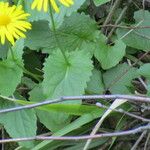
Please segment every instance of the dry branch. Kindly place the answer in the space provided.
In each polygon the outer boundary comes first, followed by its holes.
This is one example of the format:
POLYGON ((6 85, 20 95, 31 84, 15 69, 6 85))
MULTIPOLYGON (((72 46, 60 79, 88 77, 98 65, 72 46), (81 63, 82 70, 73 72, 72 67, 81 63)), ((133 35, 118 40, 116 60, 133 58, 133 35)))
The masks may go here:
POLYGON ((112 133, 105 133, 99 134, 92 136, 88 135, 80 136, 64 136, 60 137, 54 136, 42 136, 28 137, 22 138, 6 139, 0 140, 0 143, 4 143, 17 142, 26 141, 39 140, 37 141, 44 140, 58 140, 60 141, 73 140, 77 141, 78 140, 96 139, 107 137, 116 137, 130 135, 139 133, 150 129, 150 125, 149 124, 144 126, 143 126, 133 129, 125 131, 116 132, 112 133))

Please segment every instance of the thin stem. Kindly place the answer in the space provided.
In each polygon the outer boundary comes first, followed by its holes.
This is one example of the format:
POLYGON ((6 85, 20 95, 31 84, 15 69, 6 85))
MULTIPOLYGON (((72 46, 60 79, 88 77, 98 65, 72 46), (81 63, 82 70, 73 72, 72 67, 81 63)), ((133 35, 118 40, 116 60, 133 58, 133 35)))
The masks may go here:
POLYGON ((13 60, 16 61, 16 59, 14 55, 13 50, 11 46, 12 45, 9 45, 11 54, 13 60))
POLYGON ((118 76, 108 85, 107 90, 108 90, 117 83, 118 83, 118 80, 119 82, 122 78, 123 77, 130 71, 132 67, 133 67, 142 59, 150 52, 147 52, 145 53, 135 62, 130 66, 129 67, 129 68, 124 70, 121 74, 121 75, 118 76))
POLYGON ((139 144, 147 133, 147 130, 144 130, 140 136, 131 149, 132 150, 136 150, 139 144))
POLYGON ((144 122, 150 122, 150 119, 144 118, 140 116, 133 114, 122 109, 115 109, 104 105, 98 102, 97 104, 96 102, 96 106, 99 106, 97 107, 108 109, 112 111, 122 113, 129 116, 140 120, 144 122))
POLYGON ((136 26, 132 25, 132 27, 130 24, 122 25, 110 24, 106 24, 108 25, 103 26, 105 25, 99 25, 100 28, 109 27, 121 28, 126 29, 133 29, 138 30, 145 29, 149 29, 150 27, 150 26, 136 26))
MULTIPOLYGON (((134 28, 133 28, 130 30, 125 34, 121 37, 118 39, 122 40, 123 39, 132 32, 134 31, 134 28)), ((135 27, 137 27, 144 22, 143 21, 142 19, 140 22, 135 25, 135 27)))
MULTIPOLYGON (((1 132, 2 136, 2 140, 5 139, 5 134, 4 127, 1 128, 2 134, 1 132)), ((2 143, 1 150, 5 150, 5 146, 4 143, 2 143)))
MULTIPOLYGON (((0 110, 0 114, 11 112, 17 111, 25 109, 29 109, 38 107, 50 104, 53 104, 67 101, 74 100, 85 100, 89 101, 90 100, 91 102, 91 99, 95 101, 97 101, 99 99, 105 99, 105 101, 110 100, 110 99, 114 101, 115 99, 122 100, 120 99, 125 99, 131 102, 137 102, 146 103, 144 102, 150 103, 150 98, 148 97, 135 96, 127 95, 84 95, 82 96, 66 96, 55 99, 53 99, 41 100, 41 102, 33 104, 29 104, 24 106, 20 106, 13 108, 4 109, 0 110)), ((13 102, 16 102, 17 99, 15 99, 8 97, 0 95, 0 98, 13 102)))
POLYGON ((56 34, 56 28, 54 19, 53 14, 52 7, 50 4, 50 16, 53 30, 56 42, 58 45, 59 49, 60 49, 63 56, 67 64, 68 66, 69 64, 69 63, 64 51, 60 44, 56 34))
POLYGON ((21 64, 17 63, 16 63, 18 66, 19 67, 23 70, 24 73, 32 77, 38 81, 39 82, 40 82, 42 81, 38 78, 41 77, 41 76, 33 74, 33 73, 24 68, 21 64))
MULTIPOLYGON (((126 12, 128 8, 132 1, 133 0, 129 0, 128 3, 123 9, 121 13, 115 23, 115 25, 118 25, 122 19, 126 12)), ((116 27, 113 27, 108 35, 108 41, 110 41, 111 35, 112 37, 114 30, 115 32, 116 27)))
POLYGON ((52 26, 54 32, 56 33, 56 28, 54 19, 52 9, 51 4, 50 7, 50 15, 52 26))
POLYGON ((150 137, 150 133, 149 133, 146 140, 144 147, 144 150, 146 150, 147 149, 150 137))
POLYGON ((133 135, 139 133, 143 131, 148 130, 150 129, 150 125, 144 125, 146 126, 141 126, 134 129, 129 130, 125 131, 116 132, 112 133, 103 133, 91 136, 91 135, 74 136, 61 136, 63 137, 57 136, 39 136, 29 137, 17 138, 13 138, 0 140, 0 143, 4 143, 17 142, 26 141, 30 141, 37 140, 35 141, 45 140, 43 141, 50 140, 56 140, 63 141, 70 140, 68 141, 72 140, 77 141, 81 140, 94 139, 98 139, 106 137, 117 137, 122 136, 133 135))
MULTIPOLYGON (((104 23, 103 22, 103 26, 107 25, 107 23, 109 23, 112 18, 112 17, 115 12, 117 7, 118 7, 122 0, 116 0, 108 15, 104 23)), ((105 29, 106 28, 102 28, 102 32, 104 33, 105 29)))

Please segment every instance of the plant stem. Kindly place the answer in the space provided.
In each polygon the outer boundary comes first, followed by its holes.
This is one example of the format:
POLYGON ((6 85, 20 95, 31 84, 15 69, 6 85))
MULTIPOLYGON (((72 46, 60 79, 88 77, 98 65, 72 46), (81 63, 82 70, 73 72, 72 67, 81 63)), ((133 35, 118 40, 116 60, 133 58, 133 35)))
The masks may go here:
MULTIPOLYGON (((120 3, 121 3, 122 0, 116 0, 108 15, 104 23, 103 22, 103 26, 107 25, 110 21, 112 18, 112 17, 120 3)), ((102 33, 104 33, 105 32, 105 28, 102 28, 102 33)))
POLYGON ((115 23, 115 26, 114 26, 109 33, 107 37, 108 37, 108 41, 110 41, 111 35, 112 37, 114 30, 115 32, 116 27, 114 27, 120 23, 126 12, 128 8, 132 1, 133 0, 128 0, 128 4, 124 7, 119 16, 115 23))
POLYGON ((61 44, 60 44, 56 34, 56 28, 54 19, 52 10, 52 6, 50 4, 50 16, 53 30, 56 42, 58 45, 59 49, 60 49, 63 56, 68 66, 69 64, 66 54, 65 56, 65 53, 62 47, 61 48, 61 44))
POLYGON ((13 50, 10 44, 9 46, 11 54, 13 60, 16 61, 13 51, 13 50))

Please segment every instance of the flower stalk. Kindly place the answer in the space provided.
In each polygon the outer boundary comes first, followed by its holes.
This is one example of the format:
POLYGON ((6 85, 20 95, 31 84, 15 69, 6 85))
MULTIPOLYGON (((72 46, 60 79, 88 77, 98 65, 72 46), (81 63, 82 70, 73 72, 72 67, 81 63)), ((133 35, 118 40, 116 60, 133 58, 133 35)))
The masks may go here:
POLYGON ((69 65, 69 63, 66 55, 65 54, 65 53, 59 42, 59 38, 58 40, 56 33, 56 28, 53 15, 52 6, 50 6, 50 16, 52 24, 52 28, 54 33, 55 39, 58 45, 59 49, 60 49, 63 56, 65 60, 67 65, 69 65))

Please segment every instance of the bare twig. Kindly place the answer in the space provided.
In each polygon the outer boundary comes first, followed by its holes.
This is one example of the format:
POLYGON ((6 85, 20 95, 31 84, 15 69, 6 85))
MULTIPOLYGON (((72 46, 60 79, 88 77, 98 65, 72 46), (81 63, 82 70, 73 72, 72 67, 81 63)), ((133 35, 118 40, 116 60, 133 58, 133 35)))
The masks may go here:
POLYGON ((149 133, 146 140, 144 147, 144 150, 146 150, 150 139, 150 133, 149 133))
POLYGON ((117 28, 130 29, 140 30, 141 29, 149 29, 150 27, 150 26, 129 26, 117 25, 113 24, 115 25, 111 24, 106 24, 108 25, 100 25, 98 26, 102 28, 105 27, 113 27, 117 28))
MULTIPOLYGON (((108 91, 114 84, 116 84, 119 80, 120 82, 120 78, 121 80, 123 76, 129 72, 131 68, 135 65, 143 58, 149 53, 147 52, 141 56, 136 62, 131 65, 130 66, 129 68, 124 71, 123 72, 123 73, 116 78, 115 79, 115 80, 110 83, 107 88, 108 91)), ((91 133, 91 135, 95 135, 101 124, 101 118, 94 128, 91 133)), ((83 149, 83 150, 87 150, 87 149, 89 146, 92 140, 91 139, 87 140, 87 141, 83 149)))
POLYGON ((131 149, 132 150, 136 150, 137 147, 146 134, 147 133, 146 129, 145 132, 144 130, 140 136, 131 149))
MULTIPOLYGON (((142 85, 145 89, 146 91, 148 88, 146 84, 141 77, 138 77, 139 80, 142 85)), ((127 60, 129 65, 132 66, 132 64, 130 60, 128 58, 127 60)))
POLYGON ((142 1, 143 9, 144 11, 145 9, 145 0, 142 1))
POLYGON ((140 120, 144 122, 150 122, 150 119, 144 118, 140 116, 138 116, 136 115, 123 110, 124 109, 113 109, 100 103, 96 103, 97 106, 102 108, 109 109, 116 112, 122 113, 129 116, 140 120))
MULTIPOLYGON (((57 99, 45 100, 41 102, 33 104, 25 105, 26 106, 21 106, 13 108, 11 108, 0 110, 0 114, 11 112, 17 111, 25 109, 30 109, 46 105, 50 104, 59 103, 64 101, 77 100, 83 99, 84 100, 89 100, 94 99, 92 100, 96 99, 94 100, 101 99, 105 99, 105 100, 109 99, 113 100, 118 99, 128 99, 126 100, 130 101, 145 102, 150 103, 150 98, 148 97, 135 96, 127 95, 121 95, 117 94, 119 95, 91 95, 75 96, 67 96, 61 97, 57 99)), ((12 102, 16 102, 16 99, 14 99, 0 95, 1 98, 8 100, 12 102)))
POLYGON ((140 76, 139 78, 138 78, 141 83, 146 90, 148 90, 148 88, 146 84, 140 76))
POLYGON ((150 106, 146 106, 144 105, 146 104, 142 105, 141 104, 142 112, 150 110, 150 106))
MULTIPOLYGON (((128 0, 128 4, 124 7, 121 13, 115 23, 115 25, 118 25, 121 21, 127 10, 132 1, 133 0, 128 0)), ((108 36, 108 42, 110 40, 111 36, 112 36, 114 31, 115 31, 116 27, 113 27, 109 33, 108 36)))
POLYGON ((77 100, 82 99, 86 100, 93 99, 113 99, 111 100, 120 99, 126 99, 130 101, 130 100, 133 101, 146 102, 150 102, 150 98, 148 97, 135 96, 131 95, 125 95, 117 94, 115 95, 90 95, 76 96, 68 96, 62 97, 62 99, 67 100, 77 100))
MULTIPOLYGON (((109 13, 103 25, 103 26, 107 25, 110 21, 113 15, 116 10, 116 9, 119 5, 121 1, 122 0, 116 0, 109 13)), ((105 30, 105 28, 102 28, 102 32, 106 31, 105 30)))
POLYGON ((112 133, 105 133, 99 134, 92 136, 88 135, 82 136, 64 136, 60 137, 54 136, 42 136, 28 137, 22 138, 6 139, 0 140, 0 143, 4 143, 17 142, 25 141, 40 140, 58 140, 62 141, 69 140, 76 140, 74 141, 80 140, 95 139, 97 139, 107 137, 114 137, 123 136, 135 134, 142 132, 146 130, 149 130, 150 129, 150 125, 149 124, 144 126, 143 126, 133 129, 125 131, 116 132, 112 133))
MULTIPOLYGON (((4 127, 2 127, 1 130, 2 134, 1 132, 2 136, 2 140, 6 138, 5 137, 4 127)), ((5 148, 4 145, 5 147, 4 143, 2 143, 1 150, 5 150, 5 148)))
MULTIPOLYGON (((120 36, 120 40, 122 40, 124 38, 129 34, 134 31, 134 28, 130 30, 125 34, 121 37, 120 36)), ((137 27, 141 24, 142 24, 144 20, 141 20, 141 21, 137 23, 135 27, 137 27)))
MULTIPOLYGON (((33 104, 26 105, 24 106, 20 106, 11 108, 0 110, 0 114, 11 112, 17 111, 25 109, 29 109, 36 108, 37 107, 46 105, 51 104, 58 103, 64 101, 61 99, 54 99, 51 101, 52 100, 48 101, 45 101, 33 104)), ((17 101, 14 99, 15 100, 11 102, 13 102, 17 101)), ((6 97, 5 99, 7 99, 6 97)))

